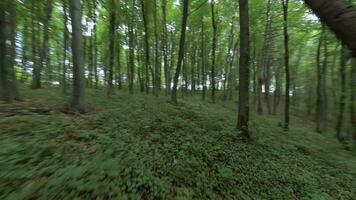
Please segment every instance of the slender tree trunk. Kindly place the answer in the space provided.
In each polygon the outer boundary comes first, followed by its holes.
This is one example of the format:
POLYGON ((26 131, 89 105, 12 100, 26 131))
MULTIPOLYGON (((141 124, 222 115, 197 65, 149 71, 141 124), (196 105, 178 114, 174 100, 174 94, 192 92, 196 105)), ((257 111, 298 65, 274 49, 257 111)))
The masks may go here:
POLYGON ((227 53, 226 62, 224 70, 224 78, 223 85, 224 93, 223 100, 226 101, 228 96, 229 88, 228 90, 229 85, 230 75, 229 73, 231 70, 232 69, 228 67, 231 66, 232 59, 234 52, 230 52, 233 50, 234 38, 234 24, 232 20, 231 25, 229 40, 228 49, 227 53))
POLYGON ((83 56, 83 38, 81 24, 82 15, 81 4, 80 0, 70 0, 70 8, 72 27, 72 43, 73 77, 73 87, 72 102, 71 104, 73 109, 81 112, 85 112, 85 84, 83 56))
POLYGON ((347 51, 346 47, 343 45, 341 52, 340 67, 340 71, 339 69, 341 80, 341 92, 339 102, 339 110, 337 118, 336 127, 336 136, 339 142, 343 142, 344 141, 344 137, 343 137, 341 132, 344 119, 344 113, 345 107, 346 101, 345 103, 346 97, 346 67, 348 58, 347 57, 348 52, 347 51))
POLYGON ((172 92, 171 99, 174 104, 177 104, 177 89, 178 81, 180 73, 184 55, 185 46, 186 28, 188 16, 188 12, 189 0, 184 0, 183 3, 183 12, 182 19, 181 32, 179 50, 178 59, 176 71, 174 78, 174 80, 172 92))
POLYGON ((206 96, 206 89, 207 91, 206 84, 206 73, 205 56, 205 43, 204 30, 205 32, 204 25, 204 17, 202 17, 201 24, 201 69, 202 75, 201 73, 202 79, 202 99, 205 100, 206 96))
POLYGON ((239 95, 238 116, 237 127, 245 137, 249 138, 248 126, 249 116, 249 58, 250 60, 249 51, 249 23, 248 4, 248 0, 239 0, 240 30, 240 45, 239 80, 239 95))
POLYGON ((281 82, 280 67, 276 65, 274 73, 275 75, 276 87, 274 91, 273 104, 273 115, 275 115, 277 114, 280 101, 281 91, 281 82))
MULTIPOLYGON (((328 53, 327 34, 325 30, 323 39, 324 45, 324 50, 323 55, 324 53, 324 58, 322 68, 322 99, 323 97, 322 106, 322 126, 323 132, 325 132, 327 128, 328 120, 328 102, 327 87, 326 83, 327 79, 328 59, 328 53)), ((323 28, 325 29, 326 27, 324 26, 323 28)))
MULTIPOLYGON (((128 26, 129 38, 129 67, 128 71, 129 87, 129 93, 132 94, 134 93, 134 78, 135 66, 134 59, 135 55, 134 51, 135 47, 134 39, 134 29, 133 25, 134 19, 132 13, 130 16, 130 22, 128 26)), ((134 0, 133 1, 133 5, 132 10, 134 10, 134 0)))
POLYGON ((29 26, 28 17, 25 17, 23 25, 24 26, 23 31, 23 38, 22 55, 22 71, 20 79, 21 83, 25 83, 25 82, 27 79, 27 66, 28 58, 27 54, 28 48, 28 28, 29 26))
POLYGON ((350 95, 350 113, 351 125, 351 129, 354 146, 354 150, 356 150, 356 106, 355 108, 356 104, 356 60, 354 60, 351 69, 350 88, 351 88, 350 95))
POLYGON ((289 0, 283 0, 282 5, 283 3, 284 32, 284 38, 285 58, 285 68, 286 80, 285 99, 284 119, 284 131, 286 131, 287 132, 289 128, 289 124, 290 96, 290 79, 289 60, 289 44, 288 25, 288 6, 289 0))
POLYGON ((94 13, 93 11, 94 19, 93 21, 94 25, 93 30, 94 38, 93 36, 94 54, 94 65, 93 67, 95 83, 94 86, 97 90, 99 82, 98 69, 98 55, 97 38, 97 17, 96 13, 97 7, 97 0, 93 0, 93 7, 94 13))
POLYGON ((163 46, 162 44, 163 50, 163 54, 164 68, 165 84, 166 90, 165 92, 166 96, 170 94, 170 79, 169 72, 168 55, 168 51, 167 32, 167 0, 162 0, 162 13, 163 35, 162 33, 163 42, 162 40, 163 46))
POLYGON ((212 43, 212 60, 211 73, 211 77, 212 97, 212 103, 215 103, 216 78, 215 71, 216 53, 217 39, 217 28, 215 16, 215 8, 214 10, 215 5, 215 1, 213 0, 211 2, 212 26, 213 30, 212 43))
POLYGON ((64 24, 63 38, 64 38, 63 42, 64 46, 63 51, 62 72, 61 84, 62 88, 62 93, 65 94, 67 90, 67 80, 66 76, 67 70, 67 62, 66 64, 67 57, 68 45, 69 35, 69 31, 67 27, 68 23, 68 19, 67 10, 68 12, 67 6, 68 0, 63 0, 63 12, 64 24))
POLYGON ((108 79, 108 95, 112 95, 114 93, 113 80, 113 72, 115 61, 114 63, 115 41, 115 24, 116 20, 115 7, 115 0, 110 0, 110 4, 109 20, 110 25, 109 32, 109 60, 108 79))
POLYGON ((142 16, 144 24, 144 29, 145 35, 144 39, 145 57, 145 84, 146 92, 148 95, 149 91, 149 69, 151 68, 150 63, 150 55, 149 38, 148 22, 148 18, 146 12, 144 1, 141 1, 142 16))
POLYGON ((159 49, 159 42, 160 44, 159 38, 157 18, 157 0, 154 0, 154 26, 155 44, 155 56, 154 81, 154 94, 157 98, 159 96, 160 84, 160 71, 161 63, 159 49))
POLYGON ((323 132, 322 127, 322 100, 323 102, 322 95, 322 72, 320 60, 321 60, 321 55, 322 39, 324 32, 322 32, 320 36, 320 37, 317 50, 317 57, 316 61, 317 65, 317 87, 316 92, 317 96, 316 101, 316 131, 320 133, 322 133, 323 132))

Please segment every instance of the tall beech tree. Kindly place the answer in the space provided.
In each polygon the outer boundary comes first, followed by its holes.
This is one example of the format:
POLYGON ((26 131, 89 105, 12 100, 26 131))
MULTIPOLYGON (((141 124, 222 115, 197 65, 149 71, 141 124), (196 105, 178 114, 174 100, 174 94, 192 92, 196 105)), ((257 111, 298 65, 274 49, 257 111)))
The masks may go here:
POLYGON ((186 29, 188 18, 188 14, 189 0, 184 0, 183 3, 182 22, 181 27, 181 31, 179 47, 178 59, 176 71, 174 76, 172 92, 171 97, 172 102, 176 104, 177 104, 177 93, 178 81, 180 74, 184 56, 185 48, 186 29))
POLYGON ((72 49, 73 71, 73 88, 72 99, 71 104, 72 108, 80 112, 85 112, 86 108, 85 95, 85 86, 84 67, 83 54, 84 56, 83 49, 83 37, 81 24, 82 16, 82 6, 80 0, 70 0, 70 10, 72 29, 72 49))
POLYGON ((238 114, 237 127, 245 137, 249 138, 249 130, 248 128, 249 116, 249 69, 250 55, 249 51, 250 46, 249 39, 249 19, 248 4, 248 0, 239 0, 239 4, 240 26, 240 58, 239 65, 240 63, 239 70, 239 93, 238 114))

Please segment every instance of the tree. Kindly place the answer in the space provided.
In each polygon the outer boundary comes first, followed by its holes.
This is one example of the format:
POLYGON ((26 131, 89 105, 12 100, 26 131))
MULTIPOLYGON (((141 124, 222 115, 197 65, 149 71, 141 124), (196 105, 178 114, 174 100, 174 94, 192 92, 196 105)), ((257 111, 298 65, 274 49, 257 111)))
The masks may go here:
POLYGON ((285 55, 284 59, 286 79, 285 98, 284 118, 284 131, 288 131, 289 127, 289 123, 290 99, 290 79, 289 60, 289 44, 288 25, 288 6, 289 0, 283 0, 282 3, 283 7, 284 31, 284 41, 285 55))
POLYGON ((183 3, 182 23, 181 26, 181 34, 180 39, 179 50, 177 66, 174 78, 173 86, 172 90, 171 99, 174 104, 177 104, 177 92, 178 80, 180 75, 182 63, 183 61, 185 44, 186 30, 187 21, 188 17, 188 12, 189 0, 184 0, 183 3))
MULTIPOLYGON (((52 0, 46 0, 45 5, 45 9, 46 11, 45 16, 43 20, 43 36, 42 47, 40 47, 40 57, 39 64, 34 66, 33 74, 32 85, 31 84, 32 89, 36 89, 41 88, 41 74, 44 67, 44 62, 46 63, 45 67, 49 68, 50 66, 48 50, 49 51, 48 43, 49 37, 49 22, 51 17, 52 9, 52 0)), ((34 34, 36 33, 31 33, 34 34)))
POLYGON ((248 0, 239 0, 240 30, 240 59, 239 64, 240 62, 239 71, 239 93, 238 114, 237 127, 245 137, 249 138, 248 124, 249 118, 249 61, 250 57, 249 50, 249 23, 248 0))
POLYGON ((171 86, 170 73, 168 61, 168 46, 167 23, 167 0, 162 0, 162 21, 163 27, 162 25, 163 30, 162 39, 162 47, 163 55, 164 67, 164 71, 166 95, 169 95, 170 93, 171 86))
POLYGON ((15 72, 14 68, 15 62, 15 47, 16 49, 15 39, 16 31, 15 33, 16 25, 16 8, 15 1, 5 0, 0 3, 0 99, 4 101, 9 103, 13 100, 18 100, 19 98, 17 88, 15 72))
POLYGON ((213 28, 212 45, 212 59, 211 74, 211 78, 212 94, 212 103, 215 103, 215 94, 216 86, 215 88, 216 83, 215 70, 216 55, 217 37, 217 28, 215 16, 215 1, 213 0, 211 2, 212 27, 213 28))
POLYGON ((72 100, 71 104, 72 108, 80 112, 85 112, 86 107, 85 104, 85 79, 84 74, 83 51, 83 40, 81 24, 82 16, 82 12, 81 8, 82 8, 80 0, 70 0, 70 11, 72 26, 72 49, 73 71, 73 87, 72 100))
POLYGON ((116 21, 115 16, 116 18, 115 9, 116 11, 115 4, 115 0, 110 0, 109 9, 109 21, 110 25, 109 32, 109 68, 108 87, 108 95, 110 95, 114 93, 113 83, 114 63, 115 65, 114 59, 115 53, 114 55, 115 49, 115 25, 116 21))
POLYGON ((351 126, 351 130, 354 143, 354 150, 356 150, 356 107, 355 109, 356 103, 356 60, 354 60, 353 63, 351 70, 350 86, 351 90, 350 99, 350 112, 351 126))
POLYGON ((144 25, 144 40, 145 58, 145 85, 146 93, 149 93, 149 80, 150 82, 149 75, 149 69, 151 69, 150 59, 150 55, 149 34, 149 30, 148 25, 149 23, 144 1, 141 1, 142 16, 144 25))
POLYGON ((63 51, 62 72, 62 78, 61 83, 62 89, 62 93, 65 94, 67 89, 67 79, 66 81, 67 66, 66 62, 67 58, 68 45, 69 35, 69 31, 67 27, 68 24, 67 5, 68 0, 63 0, 62 5, 63 3, 63 16, 64 22, 63 27, 64 25, 63 34, 63 42, 64 46, 63 51))
POLYGON ((341 50, 340 63, 340 68, 339 70, 341 81, 340 80, 341 92, 339 102, 339 108, 337 117, 336 128, 336 136, 339 142, 343 142, 344 140, 344 138, 341 133, 342 127, 344 120, 344 112, 346 104, 345 99, 346 101, 346 67, 348 59, 348 54, 347 50, 345 46, 343 46, 341 50))
POLYGON ((356 17, 356 10, 350 3, 345 0, 336 0, 332 1, 326 0, 317 0, 319 1, 311 0, 304 0, 305 2, 321 20, 323 22, 331 29, 342 42, 350 48, 352 52, 354 57, 356 57, 356 40, 354 36, 356 35, 356 24, 353 22, 356 17))

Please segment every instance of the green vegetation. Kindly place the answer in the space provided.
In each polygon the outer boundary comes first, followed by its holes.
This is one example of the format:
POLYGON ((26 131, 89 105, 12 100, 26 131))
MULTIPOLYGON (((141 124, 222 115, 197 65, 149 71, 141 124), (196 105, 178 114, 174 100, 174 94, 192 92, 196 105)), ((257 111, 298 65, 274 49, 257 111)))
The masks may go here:
POLYGON ((234 0, 0 0, 0 199, 18 200, 127 199, 317 199, 356 199, 356 0, 234 0))
POLYGON ((235 129, 236 103, 213 104, 201 101, 199 96, 183 98, 178 105, 173 105, 164 98, 157 98, 139 94, 132 96, 126 91, 104 98, 106 90, 86 90, 92 112, 86 115, 63 114, 63 103, 67 97, 59 96, 60 89, 52 88, 23 93, 27 101, 0 105, 0 199, 186 199, 356 199, 356 157, 337 142, 334 135, 311 132, 313 124, 295 117, 287 135, 278 125, 282 119, 275 117, 264 117, 253 114, 250 123, 251 141, 247 142, 235 129))

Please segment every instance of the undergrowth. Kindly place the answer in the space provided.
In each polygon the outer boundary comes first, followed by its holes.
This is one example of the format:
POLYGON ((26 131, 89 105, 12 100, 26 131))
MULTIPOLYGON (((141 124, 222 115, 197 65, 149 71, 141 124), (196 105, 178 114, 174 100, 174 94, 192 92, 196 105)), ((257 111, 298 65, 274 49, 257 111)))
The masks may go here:
POLYGON ((278 125, 280 119, 273 117, 263 117, 252 114, 250 125, 253 141, 244 142, 235 128, 236 109, 234 102, 214 105, 193 97, 182 99, 177 106, 170 104, 164 97, 158 98, 137 94, 131 97, 124 92, 119 92, 111 97, 105 97, 105 91, 91 90, 88 95, 89 105, 93 111, 87 115, 67 115, 60 111, 68 97, 61 97, 56 89, 31 91, 24 97, 25 101, 9 105, 1 104, 0 112, 0 199, 194 199, 356 199, 356 157, 337 143, 333 136, 314 133, 311 128, 302 124, 294 124, 288 134, 283 133, 278 125))

